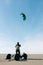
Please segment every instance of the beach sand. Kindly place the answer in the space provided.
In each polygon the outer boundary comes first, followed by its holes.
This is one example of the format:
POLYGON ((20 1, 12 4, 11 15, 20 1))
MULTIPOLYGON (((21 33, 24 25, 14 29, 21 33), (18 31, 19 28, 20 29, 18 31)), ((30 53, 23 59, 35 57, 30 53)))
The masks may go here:
POLYGON ((0 54, 0 65, 43 65, 43 54, 29 54, 28 57, 27 61, 17 61, 13 60, 9 61, 4 58, 6 58, 6 54, 0 54))

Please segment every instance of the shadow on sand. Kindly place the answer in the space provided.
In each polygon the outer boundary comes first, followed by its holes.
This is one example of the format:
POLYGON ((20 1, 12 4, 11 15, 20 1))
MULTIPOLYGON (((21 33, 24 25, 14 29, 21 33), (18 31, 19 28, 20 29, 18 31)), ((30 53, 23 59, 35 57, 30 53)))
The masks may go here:
POLYGON ((26 60, 43 60, 43 59, 42 59, 38 58, 40 59, 36 58, 29 58, 26 60))
MULTIPOLYGON (((22 60, 24 59, 18 61, 23 61, 34 60, 43 60, 43 59, 38 58, 40 59, 36 58, 38 59, 34 58, 29 58, 26 60, 22 60)), ((12 59, 12 61, 16 61, 17 60, 12 59)))

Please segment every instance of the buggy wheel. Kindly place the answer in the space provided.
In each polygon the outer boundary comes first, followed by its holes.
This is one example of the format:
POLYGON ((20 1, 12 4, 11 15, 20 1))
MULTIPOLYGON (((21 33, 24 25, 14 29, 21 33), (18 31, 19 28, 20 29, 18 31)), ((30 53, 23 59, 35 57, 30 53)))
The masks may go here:
POLYGON ((15 55, 14 59, 18 61, 19 59, 20 61, 20 55, 19 54, 15 54, 15 55))
POLYGON ((24 59, 25 60, 27 60, 27 54, 24 53, 22 56, 24 59))
POLYGON ((11 59, 11 54, 7 54, 6 59, 11 59))

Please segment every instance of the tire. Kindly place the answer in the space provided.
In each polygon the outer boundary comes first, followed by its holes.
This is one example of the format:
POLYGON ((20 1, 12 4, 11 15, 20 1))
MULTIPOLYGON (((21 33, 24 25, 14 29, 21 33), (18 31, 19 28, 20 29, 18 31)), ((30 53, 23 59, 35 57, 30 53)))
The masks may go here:
POLYGON ((14 59, 17 61, 20 60, 20 55, 19 54, 15 54, 15 55, 14 59))
POLYGON ((11 54, 7 54, 6 59, 11 59, 11 54))
POLYGON ((24 57, 24 60, 27 60, 27 53, 26 55, 25 53, 21 56, 24 57))

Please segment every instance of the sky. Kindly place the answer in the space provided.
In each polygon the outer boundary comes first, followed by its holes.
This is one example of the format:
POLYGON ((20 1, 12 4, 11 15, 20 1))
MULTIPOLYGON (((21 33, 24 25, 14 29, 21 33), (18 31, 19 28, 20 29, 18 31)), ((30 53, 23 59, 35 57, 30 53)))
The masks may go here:
POLYGON ((17 42, 20 42, 21 46, 20 51, 21 49, 21 53, 25 53, 23 52, 27 53, 32 54, 43 54, 43 0, 0 0, 0 53, 15 53, 15 49, 16 51, 15 46, 17 42), (23 22, 23 18, 20 14, 23 12, 26 16, 26 20, 24 21, 23 22))

